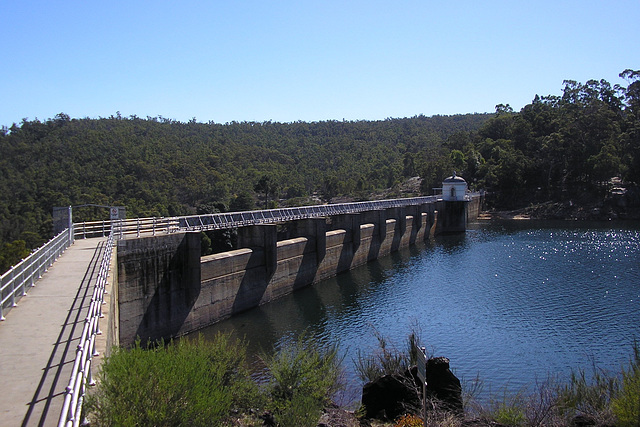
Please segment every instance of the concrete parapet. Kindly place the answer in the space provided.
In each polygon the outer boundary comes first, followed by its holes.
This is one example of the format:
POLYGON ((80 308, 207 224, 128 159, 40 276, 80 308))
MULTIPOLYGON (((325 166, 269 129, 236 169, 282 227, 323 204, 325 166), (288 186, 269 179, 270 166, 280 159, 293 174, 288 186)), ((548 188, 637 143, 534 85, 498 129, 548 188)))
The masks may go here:
POLYGON ((479 195, 474 195, 468 204, 467 213, 467 219, 470 221, 475 221, 478 217, 482 208, 483 196, 479 195))
POLYGON ((387 212, 386 210, 372 210, 372 211, 361 212, 361 224, 373 224, 375 236, 382 242, 386 238, 387 232, 386 228, 387 212))
POLYGON ((201 257, 201 280, 204 281, 211 278, 236 273, 245 270, 258 267, 264 265, 264 259, 261 248, 251 249, 245 248, 201 257))
POLYGON ((105 314, 105 318, 110 319, 107 327, 105 355, 109 356, 112 348, 120 345, 119 334, 119 321, 120 317, 118 304, 119 298, 119 288, 118 283, 119 277, 118 272, 117 251, 117 247, 114 245, 112 249, 110 272, 107 279, 106 291, 104 298, 104 300, 107 304, 109 315, 105 314))
POLYGON ((395 207, 386 209, 386 219, 394 219, 396 222, 396 226, 401 235, 406 231, 406 215, 407 215, 405 207, 395 207))
POLYGON ((307 219, 297 220, 289 222, 291 238, 304 237, 308 239, 308 245, 313 247, 317 256, 317 260, 318 264, 322 259, 326 251, 326 236, 327 226, 325 218, 311 218, 307 219))

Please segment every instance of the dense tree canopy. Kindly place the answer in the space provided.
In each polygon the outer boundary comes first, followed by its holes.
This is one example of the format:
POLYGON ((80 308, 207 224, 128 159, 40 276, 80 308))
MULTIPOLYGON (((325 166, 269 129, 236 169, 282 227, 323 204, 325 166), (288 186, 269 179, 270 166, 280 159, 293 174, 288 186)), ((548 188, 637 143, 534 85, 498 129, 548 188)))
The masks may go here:
POLYGON ((484 124, 478 131, 450 137, 447 145, 451 150, 452 160, 466 178, 481 187, 494 190, 502 207, 513 207, 525 202, 561 199, 566 192, 600 192, 607 189, 607 184, 614 176, 636 184, 640 182, 640 71, 625 70, 620 76, 627 80, 628 86, 612 85, 604 80, 591 80, 583 84, 570 80, 565 81, 562 96, 537 96, 517 114, 507 106, 497 105, 495 116, 484 124))
MULTIPOLYGON (((126 206, 128 217, 168 216, 272 206, 282 203, 309 203, 312 195, 314 200, 329 201, 338 195, 362 200, 383 189, 393 189, 409 177, 422 177, 422 194, 430 194, 454 169, 467 180, 472 188, 492 190, 498 206, 511 207, 535 201, 560 199, 567 191, 600 192, 613 176, 640 183, 640 71, 626 70, 620 75, 629 84, 613 86, 604 80, 581 83, 565 80, 562 96, 537 96, 517 113, 508 105, 498 104, 495 115, 477 114, 363 121, 278 122, 184 123, 160 117, 114 116, 96 119, 73 119, 62 113, 47 121, 26 120, 0 131, 0 269, 4 270, 28 251, 52 236, 52 207, 88 204, 126 206)), ((89 208, 74 210, 74 221, 104 219, 109 213, 89 208)))
MULTIPOLYGON (((53 206, 73 206, 88 204, 126 206, 128 217, 168 216, 273 206, 285 199, 293 203, 306 203, 311 195, 324 202, 341 195, 363 198, 369 197, 370 192, 394 186, 405 178, 418 173, 428 153, 439 149, 451 133, 477 129, 490 115, 480 114, 392 119, 380 121, 336 121, 281 123, 234 122, 225 124, 188 122, 184 123, 159 117, 148 118, 114 116, 97 119, 72 119, 64 113, 46 121, 26 120, 0 131, 0 244, 11 243, 11 253, 16 253, 16 241, 28 241, 28 246, 38 245, 51 236, 53 206)), ((74 209, 74 221, 108 219, 108 211, 94 208, 74 209)))

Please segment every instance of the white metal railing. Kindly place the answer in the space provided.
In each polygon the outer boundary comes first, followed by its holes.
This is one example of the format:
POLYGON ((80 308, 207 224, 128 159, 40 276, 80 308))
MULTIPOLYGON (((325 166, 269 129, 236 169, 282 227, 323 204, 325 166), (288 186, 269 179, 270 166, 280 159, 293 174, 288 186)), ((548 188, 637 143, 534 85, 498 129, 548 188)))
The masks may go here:
MULTIPOLYGON (((380 209, 425 204, 442 200, 442 195, 398 199, 394 199, 297 207, 263 210, 208 214, 190 216, 141 218, 106 221, 80 222, 74 223, 75 239, 107 236, 112 231, 118 239, 133 235, 138 237, 144 234, 156 234, 189 231, 202 231, 224 229, 253 225, 274 223, 307 218, 321 217, 380 209)), ((478 197, 482 194, 475 192, 465 194, 465 202, 478 197)))
POLYGON ((74 223, 75 238, 79 239, 108 236, 112 229, 116 237, 121 238, 133 235, 169 233, 184 231, 210 230, 234 228, 251 225, 273 223, 306 218, 320 217, 378 209, 407 206, 433 202, 439 199, 434 196, 421 197, 322 205, 226 213, 220 213, 188 216, 151 218, 139 218, 122 220, 83 222, 74 223))
POLYGON ((114 234, 110 234, 106 242, 88 313, 85 319, 82 334, 76 350, 76 355, 70 379, 66 389, 64 402, 58 423, 59 427, 77 426, 81 424, 82 407, 87 385, 94 385, 95 381, 92 376, 91 363, 93 357, 98 355, 95 344, 96 336, 101 334, 99 327, 99 319, 103 317, 102 310, 110 266, 114 239, 114 234))
MULTIPOLYGON (((118 238, 134 235, 139 237, 143 234, 156 234, 189 231, 200 231, 234 228, 252 225, 274 223, 307 218, 321 217, 380 209, 425 204, 442 200, 442 195, 408 198, 321 205, 263 210, 171 217, 125 219, 121 220, 84 222, 74 223, 74 235, 76 239, 107 236, 112 232, 118 238)), ((465 196, 465 201, 477 196, 481 193, 470 193, 465 196)))
POLYGON ((211 214, 179 217, 174 218, 178 225, 177 231, 190 231, 224 229, 252 225, 273 223, 299 219, 329 216, 342 214, 355 213, 372 210, 423 204, 437 201, 438 197, 432 196, 347 203, 286 208, 266 210, 211 214))
POLYGON ((144 233, 169 233, 177 231, 177 218, 170 217, 168 218, 142 218, 119 220, 109 220, 74 223, 74 235, 76 239, 81 239, 108 236, 113 228, 115 234, 121 237, 128 235, 135 234, 139 236, 144 233))
POLYGON ((12 267, 0 277, 0 321, 5 320, 3 312, 17 306, 17 301, 28 292, 31 287, 35 286, 36 281, 42 276, 59 256, 73 243, 72 234, 69 229, 65 229, 41 247, 33 252, 26 258, 16 265, 12 267))

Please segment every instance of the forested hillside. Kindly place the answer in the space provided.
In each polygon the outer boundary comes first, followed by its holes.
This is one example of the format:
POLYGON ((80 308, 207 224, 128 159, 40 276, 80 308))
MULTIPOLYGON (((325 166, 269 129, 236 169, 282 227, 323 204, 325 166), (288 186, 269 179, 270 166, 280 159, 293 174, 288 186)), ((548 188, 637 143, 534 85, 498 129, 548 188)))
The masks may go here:
MULTIPOLYGON (((503 208, 517 207, 536 201, 561 200, 568 194, 604 194, 613 176, 628 182, 640 182, 640 71, 627 70, 620 74, 629 84, 613 86, 604 80, 583 82, 565 81, 562 95, 537 96, 518 113, 506 105, 497 105, 496 113, 390 119, 379 121, 336 121, 281 123, 234 122, 225 124, 174 121, 170 119, 114 116, 96 119, 72 119, 63 113, 47 121, 26 120, 0 131, 0 269, 5 269, 52 236, 52 207, 88 204, 126 206, 128 217, 169 216, 309 203, 313 200, 330 201, 340 195, 354 200, 366 199, 382 192, 388 197, 400 196, 399 185, 411 177, 421 177, 421 194, 430 194, 431 188, 440 186, 441 180, 455 170, 474 188, 492 190, 494 203, 503 208)), ((74 210, 74 221, 104 219, 108 212, 85 208, 74 210)))
MULTIPOLYGON (((313 195, 325 202, 342 195, 365 199, 373 192, 396 186, 407 178, 417 175, 432 157, 448 157, 443 144, 453 133, 477 130, 490 116, 486 114, 405 118, 380 121, 337 121, 282 123, 233 122, 225 124, 189 122, 184 123, 162 118, 113 117, 96 119, 73 119, 62 113, 54 118, 46 121, 30 120, 4 129, 0 136, 0 243, 3 249, 5 268, 29 248, 36 247, 52 235, 51 211, 54 206, 73 206, 87 204, 126 206, 128 217, 170 216, 212 212, 218 210, 243 210, 285 203, 309 203, 308 197, 313 195)), ((107 210, 74 209, 74 221, 109 218, 107 210)))
POLYGON ((577 199, 586 195, 605 196, 612 183, 640 183, 640 71, 627 70, 619 75, 628 81, 628 86, 612 85, 604 80, 589 80, 585 84, 569 80, 565 81, 562 96, 537 96, 517 114, 507 105, 497 105, 495 117, 485 123, 478 132, 461 133, 452 136, 445 145, 450 149, 450 160, 466 179, 494 193, 494 201, 502 208, 513 208, 535 202, 577 199))

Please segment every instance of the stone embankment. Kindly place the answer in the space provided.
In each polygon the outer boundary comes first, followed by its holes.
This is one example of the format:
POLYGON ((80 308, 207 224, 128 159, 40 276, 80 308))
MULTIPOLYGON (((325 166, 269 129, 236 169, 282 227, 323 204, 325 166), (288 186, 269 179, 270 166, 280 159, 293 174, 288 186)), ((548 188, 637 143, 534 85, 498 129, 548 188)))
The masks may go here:
POLYGON ((587 193, 559 202, 550 201, 542 203, 535 203, 523 208, 511 210, 502 210, 498 209, 480 214, 478 219, 482 220, 495 219, 525 220, 529 219, 552 220, 571 220, 594 221, 625 220, 640 220, 640 186, 621 186, 612 188, 606 196, 600 197, 587 193))

